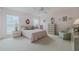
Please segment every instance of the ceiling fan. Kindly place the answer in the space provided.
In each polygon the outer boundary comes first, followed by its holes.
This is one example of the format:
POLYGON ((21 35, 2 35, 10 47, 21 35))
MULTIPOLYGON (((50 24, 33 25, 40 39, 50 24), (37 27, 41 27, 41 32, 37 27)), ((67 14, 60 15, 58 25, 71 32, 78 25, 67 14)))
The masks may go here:
POLYGON ((38 10, 42 13, 43 13, 47 14, 48 12, 47 13, 47 8, 46 7, 42 7, 38 10))

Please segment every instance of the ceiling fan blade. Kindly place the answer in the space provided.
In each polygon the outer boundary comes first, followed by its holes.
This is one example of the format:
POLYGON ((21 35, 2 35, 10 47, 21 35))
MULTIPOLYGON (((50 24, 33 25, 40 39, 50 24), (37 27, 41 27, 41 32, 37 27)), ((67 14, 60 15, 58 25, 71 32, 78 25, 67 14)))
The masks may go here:
POLYGON ((41 12, 47 14, 48 13, 45 9, 45 7, 41 7, 40 10, 41 12))

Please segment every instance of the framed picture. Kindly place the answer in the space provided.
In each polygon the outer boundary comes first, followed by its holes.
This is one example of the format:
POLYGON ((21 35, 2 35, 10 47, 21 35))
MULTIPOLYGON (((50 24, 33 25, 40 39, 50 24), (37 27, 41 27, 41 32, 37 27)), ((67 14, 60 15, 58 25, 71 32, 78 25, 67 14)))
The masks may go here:
POLYGON ((67 19, 71 20, 74 18, 70 17, 67 19))
POLYGON ((51 22, 53 25, 54 21, 54 18, 52 16, 51 18, 51 22))
POLYGON ((67 16, 64 16, 62 17, 63 21, 67 21, 67 16))
POLYGON ((30 22, 30 20, 28 19, 26 19, 26 24, 29 24, 30 22))

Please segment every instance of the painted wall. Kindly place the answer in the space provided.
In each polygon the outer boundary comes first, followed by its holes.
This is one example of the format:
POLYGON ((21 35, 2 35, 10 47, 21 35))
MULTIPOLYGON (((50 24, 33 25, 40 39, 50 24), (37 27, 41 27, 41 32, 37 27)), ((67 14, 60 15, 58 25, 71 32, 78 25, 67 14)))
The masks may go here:
POLYGON ((7 35, 5 35, 6 31, 6 17, 7 13, 9 15, 15 15, 20 17, 20 24, 18 25, 22 26, 20 25, 24 26, 28 24, 25 23, 25 21, 28 17, 30 20, 30 24, 31 26, 34 19, 38 19, 40 24, 42 24, 45 30, 48 30, 48 24, 51 17, 54 17, 55 18, 55 22, 57 25, 57 32, 64 30, 66 30, 68 28, 72 27, 73 22, 78 18, 79 18, 79 8, 65 8, 55 9, 57 10, 53 9, 55 10, 50 10, 50 13, 49 13, 45 15, 41 14, 40 16, 36 16, 36 18, 33 14, 25 13, 21 12, 7 9, 3 8, 0 8, 0 36, 3 37, 7 35), (61 18, 63 17, 64 16, 72 17, 72 20, 68 20, 67 22, 63 22, 61 18), (45 22, 42 21, 45 20, 45 22), (59 21, 59 19, 60 19, 60 20, 59 21))
POLYGON ((56 25, 57 25, 57 32, 62 31, 64 31, 68 29, 68 28, 72 28, 73 27, 73 23, 78 17, 79 19, 79 8, 73 7, 69 7, 71 8, 65 7, 67 8, 63 7, 63 8, 60 7, 56 8, 58 7, 54 8, 53 9, 49 11, 49 13, 45 15, 46 14, 40 14, 42 15, 38 16, 40 20, 40 25, 41 23, 44 27, 44 30, 45 28, 48 32, 48 24, 50 21, 51 17, 54 17, 56 25), (63 16, 67 16, 72 18, 72 19, 71 21, 68 17, 68 20, 64 22, 62 19, 63 16), (44 24, 43 20, 47 20, 46 21, 44 24))
POLYGON ((30 20, 30 24, 29 25, 33 24, 32 23, 31 19, 32 21, 32 17, 29 17, 32 15, 29 14, 17 11, 7 9, 3 8, 0 8, 0 37, 5 37, 6 35, 6 15, 10 15, 19 16, 19 22, 20 22, 19 26, 27 26, 27 23, 26 25, 25 21, 28 17, 30 20))
POLYGON ((1 23, 2 25, 1 18, 1 8, 0 11, 0 39, 1 37, 1 23))
POLYGON ((43 25, 43 29, 47 31, 48 31, 48 18, 49 20, 48 15, 44 15, 40 16, 40 20, 39 18, 40 22, 40 25, 43 25))
POLYGON ((4 37, 5 31, 4 33, 5 29, 4 24, 5 23, 3 19, 4 19, 3 14, 3 10, 2 12, 3 8, 0 8, 0 38, 4 37))
MULTIPOLYGON (((71 28, 73 26, 73 22, 78 18, 79 18, 79 8, 60 8, 60 9, 53 12, 49 14, 50 16, 55 18, 55 22, 57 25, 57 32, 65 30, 68 28, 71 28), (63 15, 64 16, 72 17, 72 20, 70 20, 68 19, 67 21, 63 22, 62 19, 63 15)), ((53 10, 52 9, 52 11, 53 11, 53 10)))

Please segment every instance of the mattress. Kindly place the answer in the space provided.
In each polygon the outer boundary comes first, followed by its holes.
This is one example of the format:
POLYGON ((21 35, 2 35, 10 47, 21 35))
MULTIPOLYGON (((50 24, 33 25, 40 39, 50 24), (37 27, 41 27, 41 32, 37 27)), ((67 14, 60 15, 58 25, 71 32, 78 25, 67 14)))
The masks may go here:
POLYGON ((22 34, 30 40, 33 41, 39 40, 38 39, 43 37, 46 36, 47 36, 47 32, 44 30, 39 29, 36 29, 32 30, 22 30, 22 34))

